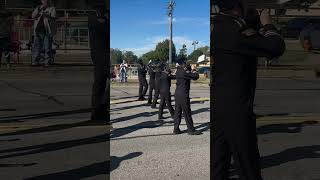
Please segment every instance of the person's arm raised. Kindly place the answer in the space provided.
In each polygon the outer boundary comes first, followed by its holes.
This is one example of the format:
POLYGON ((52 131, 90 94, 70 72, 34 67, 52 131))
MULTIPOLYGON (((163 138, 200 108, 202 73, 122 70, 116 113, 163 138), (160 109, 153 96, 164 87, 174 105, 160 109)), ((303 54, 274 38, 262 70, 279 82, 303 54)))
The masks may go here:
POLYGON ((277 31, 275 27, 271 22, 271 18, 268 11, 267 10, 263 10, 260 17, 260 20, 263 27, 259 33, 249 28, 244 30, 239 33, 241 33, 239 43, 239 48, 238 50, 245 55, 260 57, 265 57, 272 58, 280 56, 284 53, 285 49, 285 43, 283 39, 277 31))
POLYGON ((36 7, 37 8, 33 11, 32 15, 32 19, 36 19, 41 16, 40 13, 40 6, 36 7))

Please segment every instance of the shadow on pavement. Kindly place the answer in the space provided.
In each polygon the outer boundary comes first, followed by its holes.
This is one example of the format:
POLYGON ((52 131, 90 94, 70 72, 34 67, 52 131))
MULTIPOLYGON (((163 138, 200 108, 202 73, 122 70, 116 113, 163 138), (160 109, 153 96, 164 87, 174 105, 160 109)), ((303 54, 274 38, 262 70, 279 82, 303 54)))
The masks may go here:
POLYGON ((30 178, 25 179, 28 180, 59 180, 57 179, 75 180, 92 177, 100 175, 106 175, 116 169, 120 166, 121 162, 141 156, 144 153, 140 152, 134 152, 129 154, 122 157, 111 156, 111 163, 110 165, 110 161, 106 161, 99 163, 97 163, 87 166, 76 169, 74 169, 67 171, 50 174, 38 176, 30 178))
POLYGON ((112 96, 113 95, 110 96, 111 100, 117 100, 126 99, 133 98, 137 98, 140 96, 130 96, 120 97, 112 96), (111 99, 114 98, 116 99, 111 99))
MULTIPOLYGON (((150 105, 145 102, 146 103, 135 105, 122 107, 116 108, 112 108, 111 107, 110 112, 114 112, 119 111, 126 110, 134 108, 144 107, 142 106, 150 107, 150 105)), ((201 100, 203 101, 193 101, 189 104, 203 104, 207 101, 205 100, 201 100)), ((171 101, 174 102, 174 100, 171 101)))
MULTIPOLYGON (((151 137, 169 136, 176 136, 175 134, 171 133, 164 133, 160 134, 144 135, 137 136, 125 137, 121 138, 117 138, 111 139, 111 141, 116 140, 124 140, 140 138, 151 137)), ((195 126, 195 129, 199 130, 202 133, 210 129, 210 122, 206 122, 206 123, 201 124, 197 126, 195 126)), ((162 121, 162 124, 158 126, 172 126, 173 128, 173 125, 165 125, 167 124, 171 124, 174 122, 172 121, 165 121, 167 122, 162 121)), ((185 133, 188 132, 185 130, 181 132, 185 133)), ((155 121, 154 123, 156 123, 155 121)))
POLYGON ((318 122, 316 121, 303 121, 305 122, 295 123, 279 124, 275 124, 265 125, 257 128, 257 134, 261 135, 265 134, 276 133, 299 133, 302 131, 303 127, 318 124, 318 122))
MULTIPOLYGON (((49 132, 62 130, 74 128, 76 127, 87 126, 96 125, 105 126, 107 125, 93 123, 89 120, 90 121, 85 121, 76 123, 62 124, 53 125, 49 126, 41 127, 30 129, 13 132, 0 134, 0 138, 2 136, 7 136, 22 135, 38 133, 49 132)), ((12 140, 6 140, 9 141, 14 141, 12 140)), ((13 139, 16 140, 20 140, 18 139, 13 139)), ((1 139, 0 141, 1 143, 1 139)))
POLYGON ((23 120, 39 119, 47 117, 51 117, 62 116, 76 114, 84 113, 88 113, 92 111, 92 109, 91 108, 88 108, 84 109, 74 110, 68 111, 52 112, 46 113, 32 114, 24 115, 14 116, 0 117, 0 123, 4 123, 19 122, 23 122, 23 120))
POLYGON ((119 167, 121 163, 122 162, 126 160, 132 159, 140 156, 144 153, 140 152, 134 152, 132 153, 131 153, 127 155, 120 157, 115 156, 111 156, 111 162, 110 171, 107 172, 111 172, 119 167))
POLYGON ((202 108, 192 111, 192 116, 196 114, 199 114, 205 112, 209 112, 210 110, 210 108, 202 108))
POLYGON ((110 139, 109 134, 105 134, 101 135, 88 138, 79 139, 75 140, 64 141, 60 142, 43 144, 41 145, 37 145, 22 147, 4 150, 0 150, 0 154, 4 153, 8 155, 2 155, 1 154, 0 159, 10 158, 13 157, 17 157, 35 154, 49 152, 53 151, 64 150, 68 148, 71 148, 84 145, 94 144, 106 142, 107 143, 110 139), (11 153, 13 154, 8 154, 6 153, 11 153))
POLYGON ((299 160, 306 159, 320 158, 320 145, 313 145, 315 146, 311 146, 297 147, 285 150, 276 154, 274 154, 262 157, 262 169, 277 166, 286 163, 299 160))
MULTIPOLYGON (((144 117, 150 117, 154 115, 158 114, 158 111, 154 111, 152 112, 144 112, 128 116, 118 118, 114 119, 111 119, 111 123, 116 123, 125 121, 137 118, 144 117)), ((192 115, 198 114, 204 112, 210 111, 210 108, 202 108, 192 111, 192 115)), ((164 111, 164 115, 165 114, 168 112, 164 111)), ((154 109, 157 110, 159 109, 154 109)))
POLYGON ((25 180, 70 180, 78 180, 80 179, 92 177, 105 174, 107 177, 108 167, 109 169, 109 164, 106 160, 105 162, 97 163, 83 167, 76 169, 74 169, 67 171, 55 173, 44 175, 34 177, 30 178, 26 178, 25 180))
POLYGON ((209 130, 210 128, 210 122, 205 122, 207 123, 204 123, 198 126, 194 126, 196 127, 194 128, 198 130, 202 133, 209 130))
POLYGON ((110 119, 112 120, 109 122, 113 123, 116 123, 125 121, 137 118, 143 118, 150 117, 159 113, 156 111, 152 111, 154 112, 144 112, 128 116, 118 118, 114 119, 110 119))
POLYGON ((110 112, 114 112, 119 111, 126 110, 134 108, 137 108, 145 106, 151 108, 149 107, 151 106, 146 103, 143 104, 135 105, 123 107, 117 108, 112 108, 111 107, 110 112))
MULTIPOLYGON (((167 123, 171 123, 170 122, 158 121, 159 122, 151 121, 145 121, 147 122, 142 122, 137 124, 122 128, 116 129, 111 132, 111 138, 117 138, 136 131, 141 129, 148 128, 156 128, 161 126, 167 123)), ((133 115, 119 118, 114 120, 111 120, 111 123, 115 123, 132 119, 143 117, 150 117, 159 113, 156 111, 154 112, 149 112, 151 113, 146 112, 133 115)), ((192 116, 193 115, 200 113, 205 112, 210 110, 210 108, 202 108, 192 112, 192 116)), ((198 127, 200 128, 205 127, 203 131, 203 132, 207 130, 208 127, 209 129, 209 124, 205 124, 204 126, 198 127)))
POLYGON ((13 112, 11 111, 16 111, 16 109, 0 109, 0 111, 8 111, 13 112))
POLYGON ((0 168, 4 168, 19 167, 27 167, 32 166, 38 164, 36 163, 29 163, 27 164, 0 164, 0 168))
POLYGON ((257 113, 256 118, 267 117, 282 116, 288 116, 291 114, 287 113, 273 113, 271 114, 258 115, 257 113))
MULTIPOLYGON (((10 142, 19 141, 21 139, 16 138, 12 139, 0 140, 0 142, 10 142)), ((1 135, 0 134, 0 136, 1 136, 1 135)))
POLYGON ((158 123, 154 121, 145 121, 147 122, 143 122, 133 125, 123 128, 116 129, 111 132, 111 134, 110 138, 117 138, 125 135, 136 131, 138 130, 147 128, 148 129, 156 128, 162 126, 164 123, 164 121, 162 121, 159 123, 158 123))

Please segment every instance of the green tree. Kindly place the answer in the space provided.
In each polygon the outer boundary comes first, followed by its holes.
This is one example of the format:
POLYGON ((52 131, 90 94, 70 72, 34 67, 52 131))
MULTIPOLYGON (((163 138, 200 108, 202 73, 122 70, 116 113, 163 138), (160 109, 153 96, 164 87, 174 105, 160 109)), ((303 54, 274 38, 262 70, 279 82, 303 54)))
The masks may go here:
POLYGON ((138 57, 131 51, 127 51, 123 52, 123 59, 127 61, 126 62, 130 64, 134 64, 137 63, 138 57))
POLYGON ((180 51, 176 59, 178 61, 182 60, 186 60, 187 58, 187 46, 184 44, 183 44, 181 49, 180 50, 180 51))
POLYGON ((123 54, 121 50, 117 49, 112 49, 111 47, 110 51, 111 61, 112 64, 119 64, 121 63, 123 59, 121 58, 123 58, 123 54))
POLYGON ((152 59, 157 59, 157 57, 155 51, 151 50, 153 51, 150 51, 142 55, 141 58, 144 63, 145 64, 146 64, 152 59))
POLYGON ((199 48, 197 49, 191 53, 188 57, 188 61, 189 59, 192 63, 196 63, 198 59, 198 57, 199 57, 204 54, 203 51, 202 52, 199 48))
POLYGON ((202 51, 204 55, 205 54, 208 58, 210 55, 210 47, 209 46, 206 46, 202 47, 197 48, 202 51))
MULTIPOLYGON (((170 41, 168 39, 158 43, 155 50, 155 56, 160 60, 164 62, 167 62, 169 58, 169 43, 170 41)), ((172 47, 172 60, 175 61, 176 57, 176 49, 174 43, 171 44, 173 44, 172 47)))

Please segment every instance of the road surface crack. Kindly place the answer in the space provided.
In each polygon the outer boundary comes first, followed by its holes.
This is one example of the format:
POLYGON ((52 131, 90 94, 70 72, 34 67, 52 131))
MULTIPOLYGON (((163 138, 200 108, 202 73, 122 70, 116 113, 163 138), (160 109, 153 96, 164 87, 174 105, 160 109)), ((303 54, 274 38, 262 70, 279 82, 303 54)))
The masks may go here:
POLYGON ((44 94, 37 92, 27 90, 16 86, 11 83, 8 82, 3 80, 0 80, 0 82, 11 88, 12 88, 20 92, 28 94, 35 95, 45 98, 48 100, 52 101, 59 105, 64 105, 64 102, 63 102, 59 100, 55 97, 50 95, 44 94))

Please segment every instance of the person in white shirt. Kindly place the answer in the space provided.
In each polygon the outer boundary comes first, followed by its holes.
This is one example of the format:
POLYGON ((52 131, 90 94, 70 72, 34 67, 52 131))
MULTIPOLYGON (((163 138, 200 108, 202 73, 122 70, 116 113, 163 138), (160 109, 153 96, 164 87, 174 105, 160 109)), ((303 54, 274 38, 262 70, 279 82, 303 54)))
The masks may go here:
POLYGON ((52 40, 56 30, 55 27, 56 11, 49 0, 41 0, 41 5, 37 6, 35 10, 34 10, 32 14, 32 18, 34 19, 34 41, 32 51, 32 64, 33 66, 42 65, 46 68, 51 60, 52 62, 52 40), (41 57, 42 50, 44 50, 44 57, 41 57))
POLYGON ((127 71, 128 65, 124 59, 123 61, 120 65, 120 82, 127 82, 127 71))

